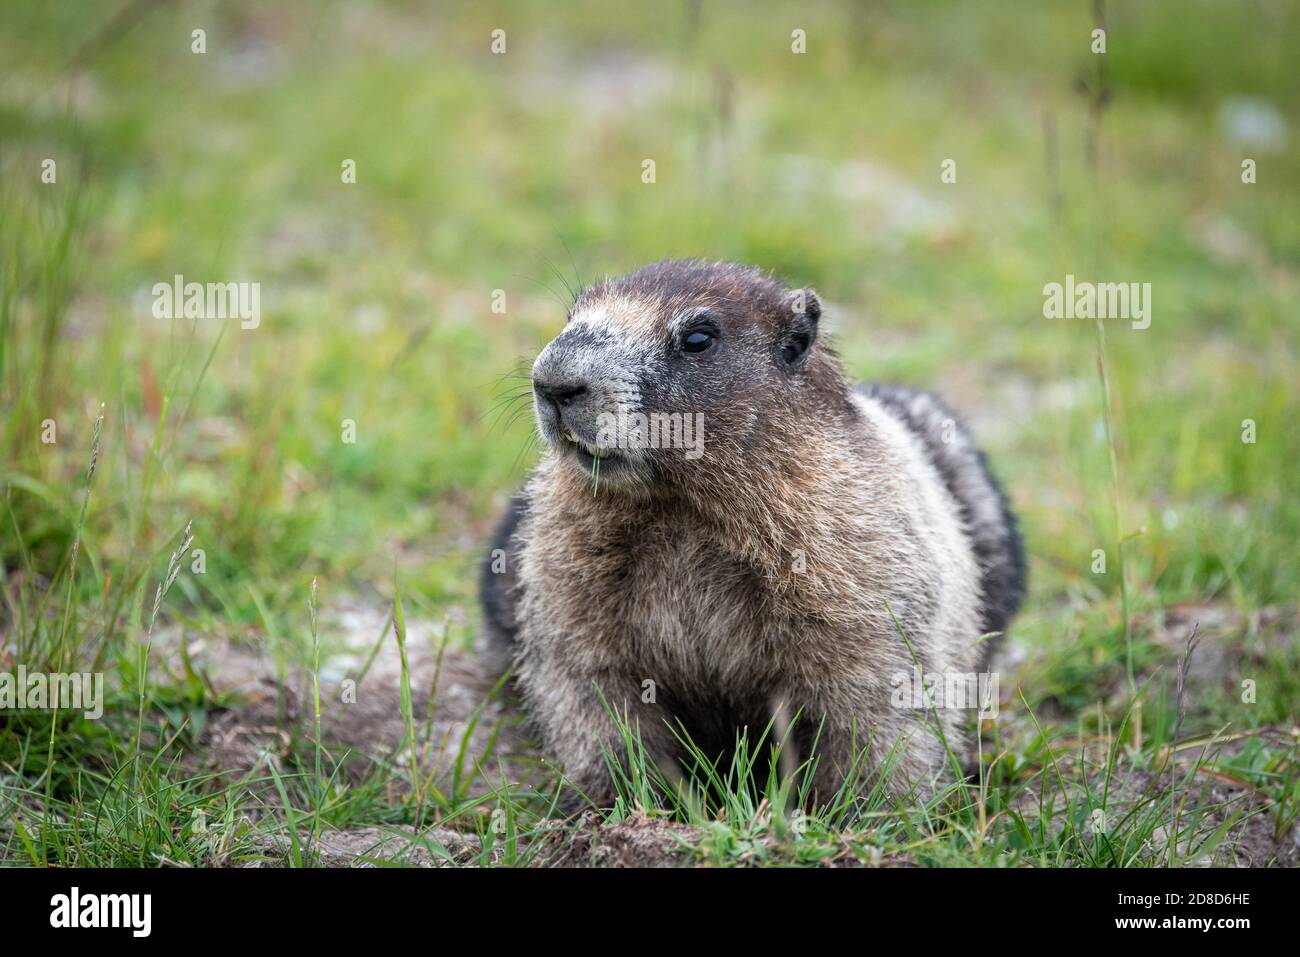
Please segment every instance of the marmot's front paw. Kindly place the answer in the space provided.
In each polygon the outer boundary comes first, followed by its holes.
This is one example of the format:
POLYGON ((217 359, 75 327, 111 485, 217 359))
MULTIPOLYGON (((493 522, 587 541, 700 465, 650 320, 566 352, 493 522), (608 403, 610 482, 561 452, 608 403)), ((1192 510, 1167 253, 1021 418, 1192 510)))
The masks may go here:
POLYGON ((612 807, 616 799, 616 794, 612 782, 576 784, 566 780, 561 786, 561 790, 556 803, 556 812, 567 818, 589 810, 605 810, 612 807))

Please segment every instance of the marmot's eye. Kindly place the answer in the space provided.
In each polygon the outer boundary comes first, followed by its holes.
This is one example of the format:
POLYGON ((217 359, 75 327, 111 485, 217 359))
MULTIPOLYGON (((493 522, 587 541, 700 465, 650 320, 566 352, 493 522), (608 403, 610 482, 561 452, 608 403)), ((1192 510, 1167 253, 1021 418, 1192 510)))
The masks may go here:
POLYGON ((686 334, 682 340, 682 349, 689 353, 699 353, 708 349, 715 342, 713 334, 705 330, 697 329, 686 334))

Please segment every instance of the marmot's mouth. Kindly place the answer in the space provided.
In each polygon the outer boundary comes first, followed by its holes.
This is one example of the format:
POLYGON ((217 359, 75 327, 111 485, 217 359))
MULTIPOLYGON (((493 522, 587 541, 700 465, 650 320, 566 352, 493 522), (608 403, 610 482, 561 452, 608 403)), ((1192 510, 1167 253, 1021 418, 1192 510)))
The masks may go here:
POLYGON ((567 426, 562 425, 560 429, 560 436, 565 448, 573 453, 584 469, 592 469, 598 460, 603 466, 617 461, 620 457, 617 450, 610 448, 602 448, 583 439, 567 426))

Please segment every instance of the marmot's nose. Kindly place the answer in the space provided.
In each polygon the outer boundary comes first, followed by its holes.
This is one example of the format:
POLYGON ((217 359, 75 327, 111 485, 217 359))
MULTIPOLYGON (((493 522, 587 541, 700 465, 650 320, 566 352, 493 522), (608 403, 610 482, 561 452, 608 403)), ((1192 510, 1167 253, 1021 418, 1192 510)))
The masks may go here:
POLYGON ((587 386, 583 383, 571 381, 563 382, 564 381, 547 382, 540 379, 535 376, 533 380, 534 389, 538 395, 558 406, 566 406, 587 392, 587 386))

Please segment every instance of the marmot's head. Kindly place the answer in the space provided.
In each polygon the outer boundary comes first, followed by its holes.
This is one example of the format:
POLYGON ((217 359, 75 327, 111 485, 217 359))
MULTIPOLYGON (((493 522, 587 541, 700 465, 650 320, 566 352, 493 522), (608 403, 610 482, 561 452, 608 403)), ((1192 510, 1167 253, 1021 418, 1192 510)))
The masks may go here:
POLYGON ((586 288, 577 298, 563 332, 542 351, 531 370, 539 429, 556 455, 602 487, 639 488, 687 483, 701 477, 716 488, 721 471, 742 467, 745 456, 772 442, 787 442, 797 430, 813 428, 813 417, 845 406, 845 387, 832 352, 816 343, 821 304, 812 290, 792 290, 752 268, 690 260, 657 262, 631 274, 586 288))

